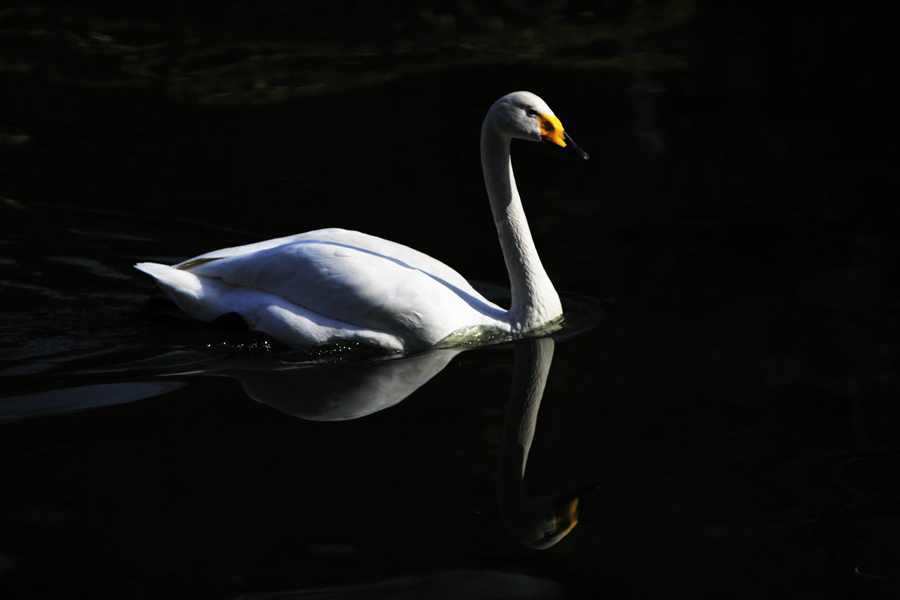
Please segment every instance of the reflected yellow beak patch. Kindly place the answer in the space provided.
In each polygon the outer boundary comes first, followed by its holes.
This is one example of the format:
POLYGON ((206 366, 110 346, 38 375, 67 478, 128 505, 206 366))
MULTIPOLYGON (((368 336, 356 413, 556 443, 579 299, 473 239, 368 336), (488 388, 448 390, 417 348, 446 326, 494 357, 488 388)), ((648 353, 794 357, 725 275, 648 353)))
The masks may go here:
POLYGON ((541 131, 542 139, 555 144, 561 147, 566 147, 566 142, 563 135, 564 129, 561 123, 557 117, 541 113, 537 113, 537 117, 541 131))
POLYGON ((575 498, 562 508, 562 510, 557 514, 555 526, 557 535, 567 534, 570 531, 577 525, 579 516, 578 506, 579 498, 575 498))

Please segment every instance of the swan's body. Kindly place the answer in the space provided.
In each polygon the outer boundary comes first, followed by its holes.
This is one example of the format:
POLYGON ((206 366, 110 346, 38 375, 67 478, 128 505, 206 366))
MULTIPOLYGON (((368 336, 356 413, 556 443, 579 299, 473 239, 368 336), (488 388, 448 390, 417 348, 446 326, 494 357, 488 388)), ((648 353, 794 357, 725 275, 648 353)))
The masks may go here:
POLYGON ((405 246, 359 232, 336 229, 325 229, 209 253, 172 267, 143 263, 137 267, 153 276, 174 301, 191 316, 208 321, 230 312, 240 313, 249 326, 296 348, 338 341, 354 342, 394 350, 407 350, 431 346, 462 327, 475 325, 510 330, 504 319, 506 311, 482 297, 460 274, 433 258, 405 246))
POLYGON ((515 184, 509 156, 511 138, 548 141, 587 158, 567 136, 557 118, 539 97, 524 91, 501 97, 491 108, 482 127, 481 152, 486 185, 511 281, 512 305, 507 311, 484 298, 456 271, 429 256, 402 245, 362 233, 337 229, 325 229, 208 253, 171 267, 153 263, 139 263, 137 268, 151 275, 174 302, 190 316, 207 321, 231 312, 239 313, 249 326, 295 348, 334 342, 355 342, 395 351, 409 351, 432 346, 456 332, 469 328, 488 328, 508 332, 528 332, 561 316, 560 300, 537 255, 515 184))

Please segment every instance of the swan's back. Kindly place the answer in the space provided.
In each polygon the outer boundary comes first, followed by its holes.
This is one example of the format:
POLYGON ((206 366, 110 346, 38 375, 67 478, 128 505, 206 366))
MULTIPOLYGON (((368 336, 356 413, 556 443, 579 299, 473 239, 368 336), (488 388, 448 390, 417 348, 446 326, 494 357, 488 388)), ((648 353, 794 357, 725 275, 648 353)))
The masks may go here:
POLYGON ((467 280, 452 268, 426 254, 401 244, 361 232, 336 228, 327 228, 235 247, 221 249, 197 256, 174 267, 198 273, 202 272, 201 265, 211 263, 216 259, 233 258, 298 243, 315 243, 332 244, 358 250, 398 262, 430 274, 460 288, 475 292, 467 280))

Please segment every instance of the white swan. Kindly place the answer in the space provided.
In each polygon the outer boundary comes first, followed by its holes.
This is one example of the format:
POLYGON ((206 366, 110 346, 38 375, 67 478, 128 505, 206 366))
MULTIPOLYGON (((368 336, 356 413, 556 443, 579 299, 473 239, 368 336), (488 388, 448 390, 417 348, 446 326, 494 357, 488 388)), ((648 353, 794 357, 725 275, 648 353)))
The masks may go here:
POLYGON ((168 296, 187 314, 206 322, 231 312, 239 313, 249 326, 295 348, 334 342, 354 342, 394 351, 410 351, 432 346, 456 332, 470 328, 491 328, 506 332, 528 332, 557 318, 563 313, 559 298, 538 257, 515 184, 510 159, 510 143, 513 138, 549 142, 587 160, 588 156, 573 142, 545 102, 530 92, 514 92, 499 99, 490 109, 482 127, 481 152, 485 181, 511 285, 512 303, 508 311, 483 298, 460 274, 442 263, 409 247, 359 232, 336 229, 326 229, 210 252, 174 266, 139 262, 136 268, 152 276, 168 296))

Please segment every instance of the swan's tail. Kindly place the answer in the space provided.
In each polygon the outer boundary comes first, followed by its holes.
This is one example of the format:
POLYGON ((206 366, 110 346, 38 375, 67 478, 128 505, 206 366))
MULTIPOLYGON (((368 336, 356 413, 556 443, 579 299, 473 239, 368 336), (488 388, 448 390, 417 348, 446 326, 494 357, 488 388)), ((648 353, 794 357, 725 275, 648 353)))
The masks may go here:
POLYGON ((166 294, 186 313, 192 317, 205 321, 210 321, 231 311, 230 303, 225 300, 228 295, 228 286, 218 280, 199 277, 190 272, 178 269, 166 265, 145 262, 136 264, 135 268, 151 276, 166 294))

